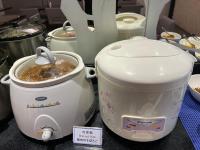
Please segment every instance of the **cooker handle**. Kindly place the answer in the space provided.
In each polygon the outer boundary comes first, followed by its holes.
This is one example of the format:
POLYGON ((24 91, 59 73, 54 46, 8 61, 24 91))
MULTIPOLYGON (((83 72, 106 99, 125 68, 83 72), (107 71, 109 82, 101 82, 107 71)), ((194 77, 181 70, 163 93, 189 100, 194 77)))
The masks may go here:
POLYGON ((91 79, 96 77, 96 72, 95 68, 91 67, 87 67, 85 68, 86 72, 86 77, 87 79, 91 79))
POLYGON ((45 40, 45 42, 50 42, 51 41, 51 37, 47 37, 45 40))
POLYGON ((9 74, 5 75, 1 80, 1 84, 8 85, 10 85, 10 79, 9 74))
POLYGON ((50 43, 52 38, 49 36, 45 39, 46 45, 47 43, 47 48, 50 49, 51 49, 51 45, 50 47, 51 44, 50 43))

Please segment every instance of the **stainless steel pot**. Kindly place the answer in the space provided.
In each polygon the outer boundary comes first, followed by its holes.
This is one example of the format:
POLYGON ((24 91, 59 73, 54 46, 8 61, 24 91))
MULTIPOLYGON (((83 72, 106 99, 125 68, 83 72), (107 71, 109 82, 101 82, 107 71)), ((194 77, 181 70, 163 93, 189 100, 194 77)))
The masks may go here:
POLYGON ((43 45, 45 44, 43 35, 44 31, 44 27, 41 25, 29 24, 29 25, 22 26, 18 27, 10 28, 0 32, 3 37, 1 35, 0 40, 0 47, 8 51, 9 54, 11 58, 9 62, 11 66, 13 62, 22 57, 30 55, 35 54, 34 50, 39 46, 43 45), (22 33, 23 31, 23 35, 22 33))
MULTIPOLYGON (((10 99, 9 92, 9 88, 6 86, 2 84, 0 84, 0 120, 4 119, 10 112, 11 110, 10 99)), ((4 50, 0 49, 0 80, 4 75, 8 74, 9 70, 7 62, 8 55, 4 50)))

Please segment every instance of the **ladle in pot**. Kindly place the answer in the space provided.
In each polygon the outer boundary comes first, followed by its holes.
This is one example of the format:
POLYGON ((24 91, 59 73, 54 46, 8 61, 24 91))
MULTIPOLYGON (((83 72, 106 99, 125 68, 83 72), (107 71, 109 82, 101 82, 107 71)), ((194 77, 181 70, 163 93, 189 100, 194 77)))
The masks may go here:
POLYGON ((36 49, 36 51, 37 58, 35 62, 35 63, 39 65, 40 65, 55 64, 56 60, 56 59, 53 55, 49 49, 43 46, 39 47, 36 49), (43 50, 43 54, 42 52, 43 50))

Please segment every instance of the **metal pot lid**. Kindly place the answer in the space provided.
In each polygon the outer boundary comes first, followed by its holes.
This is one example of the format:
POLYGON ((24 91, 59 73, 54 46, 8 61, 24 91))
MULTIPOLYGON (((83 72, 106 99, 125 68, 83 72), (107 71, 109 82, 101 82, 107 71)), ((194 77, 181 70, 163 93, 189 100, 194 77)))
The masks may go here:
MULTIPOLYGON (((49 61, 49 62, 44 60, 47 59, 44 57, 52 57, 47 55, 46 53, 40 53, 40 56, 35 57, 31 57, 31 58, 24 62, 16 69, 15 74, 16 78, 17 78, 20 80, 28 82, 38 82, 50 80, 59 78, 70 73, 71 72, 77 67, 78 64, 77 59, 69 55, 59 54, 53 54, 54 62, 49 61)), ((43 50, 41 47, 40 48, 43 50)))
POLYGON ((49 35, 50 36, 54 38, 60 39, 63 40, 71 40, 76 38, 76 33, 74 29, 70 26, 66 26, 65 28, 61 27, 63 28, 59 28, 51 32, 49 35))
POLYGON ((11 27, 2 31, 0 31, 1 37, 0 36, 0 41, 7 41, 18 40, 28 38, 39 34, 43 32, 44 28, 44 26, 43 25, 28 23, 27 24, 18 26, 19 27, 11 27))
POLYGON ((164 83, 173 81, 179 79, 184 76, 185 76, 191 72, 195 60, 193 56, 174 46, 170 44, 163 42, 154 40, 144 39, 132 39, 130 40, 126 40, 114 43, 106 47, 99 53, 95 59, 96 65, 98 70, 102 73, 108 78, 112 80, 125 82, 128 83, 149 83, 147 84, 154 83, 164 83))

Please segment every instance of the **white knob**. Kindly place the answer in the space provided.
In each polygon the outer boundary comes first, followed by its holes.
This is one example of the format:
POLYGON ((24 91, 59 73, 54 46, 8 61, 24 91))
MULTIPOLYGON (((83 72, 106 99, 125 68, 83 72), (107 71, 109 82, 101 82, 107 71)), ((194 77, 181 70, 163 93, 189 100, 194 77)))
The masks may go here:
POLYGON ((45 128, 43 129, 42 140, 45 142, 49 141, 53 133, 53 130, 50 128, 45 128))
POLYGON ((135 21, 135 19, 131 18, 125 18, 124 17, 123 22, 128 23, 134 23, 135 21))

